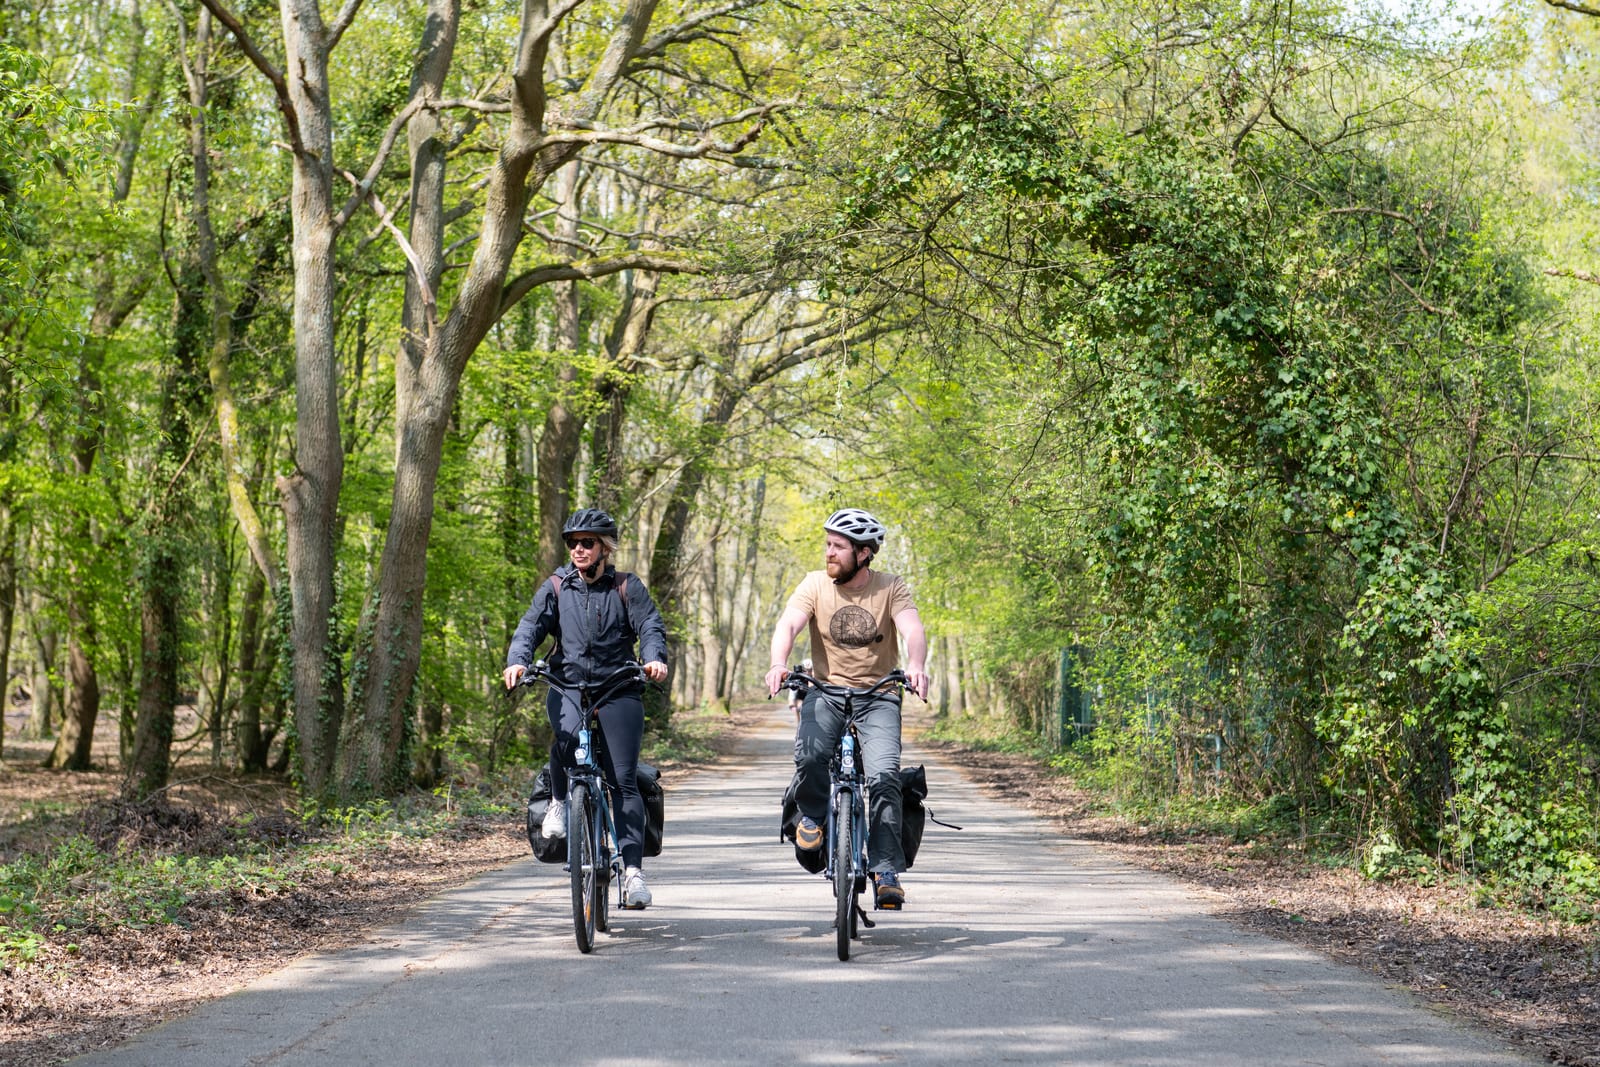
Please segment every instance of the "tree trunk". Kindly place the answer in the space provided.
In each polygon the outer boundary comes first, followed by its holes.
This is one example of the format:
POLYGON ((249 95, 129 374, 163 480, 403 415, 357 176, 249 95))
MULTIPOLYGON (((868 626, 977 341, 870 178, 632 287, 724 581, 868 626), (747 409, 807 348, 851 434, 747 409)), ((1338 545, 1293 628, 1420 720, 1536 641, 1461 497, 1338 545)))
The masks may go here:
POLYGON ((83 606, 77 597, 68 606, 68 619, 73 635, 69 642, 68 655, 68 685, 62 727, 54 747, 43 763, 49 769, 90 770, 93 736, 100 708, 100 693, 97 673, 85 649, 84 641, 93 639, 94 632, 92 620, 83 617, 83 606))
POLYGON ((280 7, 287 69, 286 90, 295 130, 291 205, 294 288, 292 315, 296 366, 296 470, 277 481, 285 519, 290 602, 294 715, 301 781, 310 796, 329 795, 344 705, 341 660, 334 630, 336 535, 343 467, 335 329, 336 282, 334 252, 337 235, 333 205, 332 111, 328 88, 327 32, 316 0, 282 0, 280 7))
MULTIPOLYGON (((45 617, 41 608, 31 612, 31 620, 28 629, 32 636, 35 653, 30 682, 32 705, 25 735, 31 739, 42 740, 53 736, 62 703, 60 677, 56 668, 59 639, 57 632, 45 617)), ((37 603, 37 592, 30 599, 30 603, 37 603)))
MULTIPOLYGON (((9 487, 0 491, 0 755, 3 755, 5 735, 4 717, 10 706, 10 669, 18 588, 17 535, 18 517, 13 507, 15 492, 9 487)), ((18 424, 17 392, 9 360, 0 361, 0 404, 0 464, 9 465, 16 458, 18 435, 11 429, 18 424)))
POLYGON ((179 625, 178 591, 181 575, 174 554, 162 547, 146 565, 141 613, 142 649, 133 752, 129 769, 129 788, 133 798, 142 799, 165 787, 168 781, 178 689, 179 625))
POLYGON ((211 767, 219 769, 225 765, 224 743, 227 732, 227 715, 230 697, 232 638, 231 568, 223 568, 215 577, 212 590, 212 607, 207 614, 218 631, 215 635, 215 658, 202 665, 202 700, 210 700, 203 719, 211 736, 211 767))
POLYGON ((4 716, 10 705, 10 668, 17 592, 16 535, 16 523, 7 492, 5 502, 0 502, 0 755, 3 755, 5 735, 4 716))
POLYGON ((706 543, 701 569, 701 610, 697 613, 700 620, 700 644, 703 660, 698 689, 699 693, 698 704, 703 708, 716 707, 720 696, 718 689, 723 663, 723 647, 720 620, 722 574, 717 555, 719 541, 714 537, 706 543))
MULTIPOLYGON (((622 444, 628 389, 620 372, 603 375, 598 385, 602 403, 595 417, 591 440, 590 496, 595 506, 613 513, 622 506, 621 490, 624 482, 624 455, 622 444)), ((630 271, 625 273, 621 306, 606 340, 606 348, 611 366, 619 370, 626 360, 643 351, 654 319, 656 293, 661 273, 652 271, 630 271)))
MULTIPOLYGON (((269 590, 275 602, 284 594, 277 559, 246 477, 240 449, 238 412, 231 381, 231 356, 240 339, 235 333, 235 322, 241 335, 254 317, 268 278, 278 269, 284 245, 282 224, 271 226, 255 258, 250 279, 236 306, 230 311, 218 263, 218 249, 210 212, 209 65, 213 37, 212 12, 203 9, 198 15, 192 59, 185 55, 183 68, 189 95, 190 153, 193 176, 192 204, 196 261, 210 300, 210 346, 206 365, 229 505, 254 564, 247 586, 240 639, 241 693, 235 736, 240 768, 256 773, 265 769, 270 735, 261 726, 262 697, 276 668, 279 635, 276 626, 263 627, 263 601, 269 590), (266 653, 261 669, 256 668, 265 630, 266 653)), ((227 666, 229 640, 223 636, 212 694, 213 764, 220 763, 229 672, 227 666)), ((230 583, 224 575, 216 588, 221 607, 213 616, 231 621, 230 583)), ((268 448, 257 453, 257 484, 267 465, 268 448)))
POLYGON ((441 781, 443 773, 443 749, 440 743, 444 731, 445 713, 444 705, 435 694, 428 692, 423 698, 419 712, 419 724, 421 728, 422 742, 418 747, 412 768, 412 782, 422 789, 431 789, 441 781))
POLYGON ((266 615, 262 610, 267 582, 258 569, 252 569, 246 585, 239 632, 239 669, 241 690, 235 725, 236 744, 240 769, 248 773, 258 773, 266 769, 267 743, 262 730, 261 713, 263 698, 275 659, 269 652, 263 664, 258 665, 258 653, 264 646, 269 650, 274 644, 272 629, 263 625, 266 615))
MULTIPOLYGON (((68 686, 63 728, 43 766, 54 769, 87 770, 91 765, 91 750, 100 708, 100 685, 91 654, 96 635, 91 591, 83 581, 72 581, 68 587, 66 611, 69 629, 68 664, 68 686)), ((72 457, 75 475, 83 481, 90 477, 99 448, 103 398, 100 382, 106 330, 96 329, 84 344, 79 358, 78 389, 81 424, 74 436, 72 457)), ((79 552, 87 557, 95 535, 90 520, 81 514, 73 520, 73 540, 79 552)), ((103 314, 107 305, 102 301, 97 308, 96 319, 103 314)))
POLYGON ((181 553, 184 529, 190 522, 187 469, 193 422, 200 405, 199 361, 210 330, 204 279, 194 256, 179 272, 172 359, 163 387, 160 423, 162 446, 140 541, 147 556, 141 571, 141 636, 140 677, 128 787, 133 798, 141 800, 164 788, 168 781, 178 692, 183 576, 181 553))
MULTIPOLYGON (((541 570, 548 574, 566 559, 561 528, 572 506, 573 477, 581 441, 583 420, 565 401, 578 376, 573 364, 567 363, 559 370, 557 393, 547 412, 537 451, 541 570)), ((580 294, 576 281, 564 281, 552 285, 556 324, 553 347, 576 358, 581 344, 580 321, 580 294)), ((579 212, 578 208, 579 164, 569 161, 555 173, 553 197, 559 205, 555 229, 558 240, 574 244, 578 238, 579 212)))
POLYGON ((737 406, 739 395, 723 385, 720 376, 702 421, 699 453, 687 463, 664 510, 651 558, 650 572, 651 590, 668 625, 670 634, 681 640, 684 635, 683 551, 695 502, 707 476, 710 453, 719 444, 727 423, 737 406))
MULTIPOLYGON (((444 265, 445 148, 437 112, 423 108, 408 121, 412 204, 408 240, 414 256, 406 281, 401 350, 396 363, 395 474, 390 518, 376 585, 364 610, 354 655, 363 670, 353 679, 349 715, 341 746, 339 792, 347 799, 397 792, 409 777, 405 763, 405 724, 419 663, 427 548, 431 532, 433 502, 447 421, 453 408, 460 371, 444 363, 436 296, 444 265)), ((430 0, 411 88, 413 96, 438 99, 452 62, 459 22, 458 0, 430 0)))

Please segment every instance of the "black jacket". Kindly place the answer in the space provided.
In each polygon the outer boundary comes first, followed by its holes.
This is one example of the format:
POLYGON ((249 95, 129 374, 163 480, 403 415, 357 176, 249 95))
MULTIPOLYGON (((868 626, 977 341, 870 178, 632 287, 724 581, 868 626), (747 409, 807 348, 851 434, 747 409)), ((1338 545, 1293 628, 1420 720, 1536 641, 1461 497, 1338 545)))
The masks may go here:
POLYGON ((570 562, 555 572, 560 582, 559 594, 554 579, 542 581, 514 634, 507 655, 506 665, 532 665, 534 654, 548 635, 556 638, 546 660, 557 678, 569 685, 594 685, 634 657, 635 641, 639 646, 639 662, 668 661, 664 623, 649 593, 639 576, 618 571, 609 563, 593 584, 586 583, 570 562), (625 579, 626 607, 617 584, 625 579))

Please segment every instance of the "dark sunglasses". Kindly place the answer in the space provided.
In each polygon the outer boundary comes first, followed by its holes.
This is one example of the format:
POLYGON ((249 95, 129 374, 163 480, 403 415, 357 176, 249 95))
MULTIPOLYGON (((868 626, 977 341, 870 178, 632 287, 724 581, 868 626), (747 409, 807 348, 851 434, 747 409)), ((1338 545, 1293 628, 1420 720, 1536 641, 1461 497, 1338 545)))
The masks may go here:
POLYGON ((565 543, 569 550, 581 547, 587 550, 592 550, 599 544, 599 540, 594 537, 576 537, 567 539, 565 543))

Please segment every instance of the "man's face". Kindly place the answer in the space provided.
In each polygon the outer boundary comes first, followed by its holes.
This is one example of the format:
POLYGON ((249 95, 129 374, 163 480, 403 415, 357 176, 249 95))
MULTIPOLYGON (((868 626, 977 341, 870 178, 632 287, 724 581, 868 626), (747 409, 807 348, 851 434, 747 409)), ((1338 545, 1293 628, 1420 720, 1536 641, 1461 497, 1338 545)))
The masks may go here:
POLYGON ((858 547, 841 535, 830 532, 826 534, 824 551, 826 572, 832 580, 853 573, 862 563, 861 557, 866 554, 866 550, 858 547))

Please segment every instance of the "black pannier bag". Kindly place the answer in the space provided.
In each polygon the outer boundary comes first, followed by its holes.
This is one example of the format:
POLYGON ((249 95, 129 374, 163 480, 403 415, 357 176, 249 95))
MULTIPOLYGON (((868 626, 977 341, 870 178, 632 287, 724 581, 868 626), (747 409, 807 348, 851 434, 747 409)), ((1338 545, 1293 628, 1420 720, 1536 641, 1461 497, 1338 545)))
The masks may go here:
MULTIPOLYGON (((526 827, 528 840, 534 856, 543 863, 566 863, 566 838, 547 838, 540 830, 552 796, 551 773, 547 763, 538 773, 527 804, 526 827)), ((659 856, 662 850, 664 827, 664 791, 660 783, 660 772, 651 765, 640 763, 637 767, 636 779, 644 801, 646 818, 643 852, 645 856, 659 856)))
POLYGON ((636 781, 644 802, 646 815, 643 854, 648 857, 658 856, 662 853, 664 828, 664 791, 660 781, 660 772, 653 765, 638 763, 636 770, 636 781))
POLYGON ((924 803, 928 792, 924 765, 908 768, 901 768, 899 772, 902 802, 901 843, 907 869, 912 866, 923 836, 927 815, 924 803))
MULTIPOLYGON (((927 818, 924 802, 928 792, 924 765, 899 769, 902 804, 901 841, 907 869, 911 867, 920 846, 927 818)), ((796 772, 783 796, 780 830, 780 837, 794 843, 800 816, 796 798, 799 778, 796 772)), ((805 850, 795 845, 796 861, 810 873, 820 872, 826 864, 825 849, 805 850)))
MULTIPOLYGON (((799 778, 797 771, 783 795, 780 828, 780 837, 794 843, 800 817, 797 800, 797 793, 799 778)), ((823 870, 826 863, 825 849, 806 850, 794 845, 796 861, 810 873, 817 873, 823 870)))
POLYGON ((552 796, 551 775, 548 763, 541 768, 536 776, 531 794, 527 803, 527 837, 535 858, 544 863, 565 863, 567 858, 566 841, 564 837, 550 838, 543 835, 541 827, 552 796))

